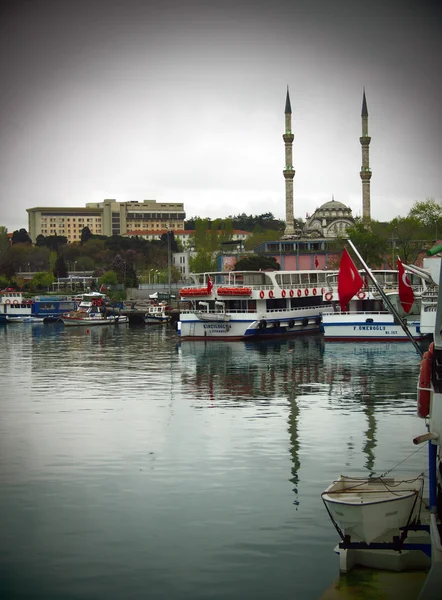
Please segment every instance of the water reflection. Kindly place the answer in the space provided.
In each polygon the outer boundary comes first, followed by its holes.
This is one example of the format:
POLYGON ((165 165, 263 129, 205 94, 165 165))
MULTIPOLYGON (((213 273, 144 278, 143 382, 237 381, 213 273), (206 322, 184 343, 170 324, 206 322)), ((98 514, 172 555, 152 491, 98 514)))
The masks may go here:
MULTIPOLYGON (((29 590, 20 597, 65 598, 99 600, 143 597, 144 592, 157 600, 237 600, 250 597, 261 600, 275 597, 275 590, 285 588, 280 597, 318 598, 337 569, 333 549, 337 537, 321 504, 320 492, 339 471, 356 474, 399 462, 412 439, 418 357, 407 344, 365 345, 325 344, 320 336, 253 344, 234 342, 179 342, 174 328, 117 327, 81 329, 53 326, 26 327, 18 325, 0 327, 0 360, 3 367, 0 431, 0 511, 4 517, 4 565, 29 590)), ((0 583, 0 597, 9 597, 0 583)))

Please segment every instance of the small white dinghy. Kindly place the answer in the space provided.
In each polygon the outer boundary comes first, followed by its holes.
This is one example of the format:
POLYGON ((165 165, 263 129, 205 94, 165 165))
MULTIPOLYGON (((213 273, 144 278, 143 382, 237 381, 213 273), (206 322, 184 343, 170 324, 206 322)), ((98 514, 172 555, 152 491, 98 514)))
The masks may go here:
POLYGON ((321 495, 330 516, 336 528, 353 542, 364 542, 368 544, 380 538, 384 541, 400 534, 400 528, 409 525, 418 515, 421 502, 424 481, 422 476, 407 480, 381 477, 375 478, 351 477, 341 475, 339 479, 333 482, 321 495))

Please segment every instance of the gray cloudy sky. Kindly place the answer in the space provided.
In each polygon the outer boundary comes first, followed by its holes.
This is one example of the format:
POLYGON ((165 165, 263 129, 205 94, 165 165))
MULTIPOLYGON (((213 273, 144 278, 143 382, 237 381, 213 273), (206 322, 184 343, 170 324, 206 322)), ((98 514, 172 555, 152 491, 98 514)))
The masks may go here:
POLYGON ((355 216, 361 215, 360 148, 362 90, 365 85, 369 112, 372 217, 381 220, 406 215, 414 202, 431 196, 442 203, 441 146, 442 74, 441 10, 437 1, 351 0, 275 0, 271 2, 239 0, 3 0, 0 5, 0 131, 0 224, 11 230, 27 226, 26 208, 38 206, 83 206, 87 202, 113 198, 119 201, 151 199, 167 202, 184 202, 187 216, 217 217, 271 212, 280 219, 285 217, 284 158, 283 134, 286 84, 290 86, 294 140, 294 216, 303 218, 333 196, 351 207, 355 216))

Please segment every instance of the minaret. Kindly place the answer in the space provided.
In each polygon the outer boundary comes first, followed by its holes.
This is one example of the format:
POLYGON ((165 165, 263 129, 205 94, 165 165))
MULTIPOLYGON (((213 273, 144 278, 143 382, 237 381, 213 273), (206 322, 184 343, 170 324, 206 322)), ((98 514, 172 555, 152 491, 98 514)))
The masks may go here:
POLYGON ((360 137, 360 141, 362 149, 362 165, 360 175, 362 182, 362 216, 364 221, 370 221, 371 217, 370 212, 370 181, 372 173, 369 167, 369 146, 372 138, 368 134, 368 113, 365 92, 364 88, 361 117, 362 117, 362 137, 360 137))
POLYGON ((292 163, 292 147, 294 136, 291 131, 291 117, 292 113, 290 101, 289 91, 287 86, 286 104, 285 107, 285 133, 283 134, 283 138, 285 145, 285 168, 283 172, 285 180, 286 204, 286 225, 284 233, 284 236, 291 236, 295 234, 294 225, 293 190, 293 181, 295 174, 292 163))

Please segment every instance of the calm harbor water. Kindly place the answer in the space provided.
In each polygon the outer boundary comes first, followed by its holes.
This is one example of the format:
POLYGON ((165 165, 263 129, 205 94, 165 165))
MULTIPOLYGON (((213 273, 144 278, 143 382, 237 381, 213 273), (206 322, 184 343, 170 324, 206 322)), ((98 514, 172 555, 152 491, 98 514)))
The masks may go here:
POLYGON ((338 539, 324 508, 319 494, 339 474, 382 474, 410 456, 398 469, 398 473, 416 474, 426 469, 426 449, 417 452, 411 438, 425 431, 415 412, 419 357, 409 343, 325 344, 319 335, 250 346, 242 342, 180 342, 173 327, 114 327, 85 330, 53 325, 12 324, 0 326, 0 361, 1 367, 0 418, 0 597, 54 600, 142 599, 171 600, 317 599, 338 573, 338 559, 332 551, 338 539))

